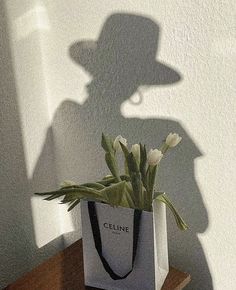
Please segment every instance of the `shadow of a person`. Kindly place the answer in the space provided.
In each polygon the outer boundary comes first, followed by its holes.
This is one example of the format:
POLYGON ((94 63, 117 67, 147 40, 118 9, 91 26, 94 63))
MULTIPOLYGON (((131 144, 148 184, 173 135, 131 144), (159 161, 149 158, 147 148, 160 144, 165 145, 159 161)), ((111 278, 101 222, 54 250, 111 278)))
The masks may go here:
MULTIPOLYGON (((82 106, 72 101, 64 101, 56 111, 52 125, 53 137, 56 146, 59 178, 70 179, 76 176, 78 182, 90 180, 100 177, 107 173, 104 163, 104 154, 98 145, 102 132, 115 136, 121 134, 127 138, 130 143, 142 142, 153 148, 158 147, 157 140, 161 141, 170 132, 176 132, 183 137, 183 141, 173 154, 167 156, 168 162, 161 168, 159 176, 161 183, 161 189, 170 194, 173 200, 192 229, 184 233, 180 233, 176 230, 174 222, 170 223, 168 237, 169 241, 170 263, 191 273, 193 280, 189 289, 213 289, 211 276, 201 244, 196 233, 203 233, 208 227, 208 216, 194 174, 194 159, 202 155, 178 121, 164 119, 151 119, 125 118, 121 115, 120 108, 122 103, 129 98, 143 85, 165 85, 174 83, 180 80, 180 74, 166 65, 155 60, 158 47, 159 27, 155 22, 148 18, 142 16, 127 14, 114 14, 107 19, 100 34, 98 41, 82 41, 72 44, 69 51, 72 59, 92 75, 92 81, 87 87, 89 98, 82 106)), ((47 148, 47 139, 44 147, 47 148)))

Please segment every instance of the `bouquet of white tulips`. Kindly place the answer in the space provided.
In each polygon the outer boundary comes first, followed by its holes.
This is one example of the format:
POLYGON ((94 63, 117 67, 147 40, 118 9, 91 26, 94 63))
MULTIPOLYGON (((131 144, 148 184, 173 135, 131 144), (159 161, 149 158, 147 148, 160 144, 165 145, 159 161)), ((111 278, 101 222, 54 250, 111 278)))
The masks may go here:
POLYGON ((172 212, 178 226, 182 230, 187 230, 187 225, 180 216, 170 200, 165 193, 156 188, 155 183, 158 168, 163 157, 166 152, 177 145, 182 139, 177 133, 170 133, 162 145, 160 149, 152 149, 147 153, 145 145, 139 144, 134 144, 129 151, 126 139, 121 136, 117 136, 114 140, 108 136, 102 135, 102 140, 101 145, 105 152, 105 160, 111 174, 106 176, 102 179, 93 183, 76 184, 70 181, 64 182, 59 190, 50 192, 40 193, 35 194, 49 197, 44 198, 48 201, 65 196, 60 203, 69 203, 68 212, 72 209, 83 199, 97 201, 115 206, 127 207, 147 211, 152 211, 152 202, 156 199, 161 202, 165 203, 172 212), (121 173, 117 161, 117 156, 119 152, 123 152, 124 158, 124 168, 121 173))

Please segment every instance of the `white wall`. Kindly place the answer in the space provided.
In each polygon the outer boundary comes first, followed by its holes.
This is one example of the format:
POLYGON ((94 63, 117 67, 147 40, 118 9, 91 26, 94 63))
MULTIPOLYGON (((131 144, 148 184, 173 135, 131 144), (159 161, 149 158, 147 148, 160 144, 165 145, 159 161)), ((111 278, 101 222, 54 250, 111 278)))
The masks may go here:
POLYGON ((45 81, 42 42, 43 32, 37 28, 35 5, 32 1, 8 1, 0 1, 0 165, 0 202, 1 206, 0 215, 0 289, 13 281, 62 248, 63 244, 63 239, 61 235, 60 214, 57 204, 48 204, 33 197, 32 192, 48 190, 56 186, 56 178, 51 133, 47 130, 49 126, 49 121, 47 101, 47 91, 45 81), (44 151, 44 163, 40 165, 40 170, 34 169, 39 159, 44 140, 48 134, 48 147, 44 151))
MULTIPOLYGON (((57 151, 58 179, 70 178, 79 181, 97 178, 106 172, 103 163, 103 153, 99 146, 101 131, 116 134, 120 133, 126 136, 131 142, 144 141, 150 146, 154 146, 171 130, 176 130, 184 136, 182 144, 167 160, 161 171, 162 186, 171 196, 192 228, 186 233, 180 233, 176 228, 171 216, 169 216, 169 237, 170 263, 192 274, 193 283, 187 289, 233 289, 235 284, 236 233, 233 226, 234 217, 235 187, 234 171, 235 167, 235 129, 235 72, 236 37, 235 6, 234 0, 222 1, 145 1, 61 1, 46 1, 52 25, 52 34, 47 45, 48 73, 50 80, 50 109, 54 116, 53 127, 57 151), (144 96, 140 105, 134 105, 129 100, 130 96, 129 85, 133 80, 132 76, 115 87, 114 76, 117 72, 116 68, 107 83, 91 82, 104 72, 102 67, 97 75, 88 73, 85 68, 69 56, 72 44, 85 39, 98 40, 108 18, 115 13, 129 13, 144 16, 159 24, 161 31, 156 59, 167 63, 181 73, 182 79, 180 83, 163 86, 140 86, 144 96), (120 92, 112 91, 113 87, 120 92)), ((111 40, 115 39, 115 35, 106 35, 107 43, 102 43, 105 49, 112 47, 111 40)), ((66 240, 69 244, 74 239, 67 235, 66 240)))
MULTIPOLYGON (((48 96, 41 106, 47 102, 52 126, 48 127, 49 119, 41 124, 42 117, 34 119, 34 125, 41 134, 36 133, 37 147, 31 151, 30 138, 32 131, 26 119, 36 115, 33 110, 25 116, 25 109, 29 104, 18 96, 19 108, 22 124, 18 131, 22 133, 16 137, 24 142, 19 147, 27 153, 26 159, 34 164, 25 168, 25 172, 30 168, 32 175, 45 170, 49 150, 52 146, 50 135, 53 131, 55 165, 57 180, 70 179, 80 182, 97 178, 107 173, 103 161, 103 153, 99 146, 101 131, 116 135, 120 133, 129 139, 130 143, 144 140, 149 147, 157 146, 169 131, 175 130, 183 136, 183 142, 166 160, 160 172, 161 188, 168 192, 190 225, 190 231, 183 233, 178 231, 170 214, 169 217, 169 238, 170 264, 191 273, 193 280, 188 289, 231 290, 235 286, 236 233, 233 226, 234 219, 235 185, 234 173, 235 167, 235 119, 235 82, 236 26, 235 18, 236 8, 233 0, 223 1, 164 1, 132 1, 47 1, 41 2, 49 18, 49 29, 44 28, 36 38, 41 44, 41 51, 35 50, 36 45, 30 46, 28 38, 17 44, 15 58, 23 60, 27 55, 21 54, 26 46, 30 50, 28 62, 39 61, 38 68, 43 64, 37 82, 44 91, 30 89, 40 96, 48 96), (130 99, 138 96, 136 91, 138 82, 135 77, 138 71, 134 70, 128 77, 122 78, 122 72, 104 57, 105 68, 98 65, 90 65, 90 73, 80 64, 73 45, 86 39, 99 40, 104 51, 114 49, 112 41, 117 41, 116 34, 118 25, 116 21, 106 22, 115 13, 139 15, 137 22, 140 25, 148 25, 144 18, 151 19, 154 28, 158 23, 160 30, 156 60, 166 63, 181 74, 182 78, 180 82, 167 85, 140 86, 143 96, 141 104, 133 104, 130 99), (104 73, 108 67, 109 75, 104 73), (48 135, 44 130, 48 128, 48 135), (118 82, 117 75, 121 78, 118 82)), ((76 210, 73 215, 75 231, 65 235, 66 246, 81 236, 79 214, 76 210)), ((117 65, 121 62, 126 70, 124 58, 133 48, 129 41, 120 43, 118 38, 119 46, 117 65)), ((24 84, 25 80, 20 79, 16 61, 18 73, 18 81, 28 97, 32 95, 32 91, 27 91, 24 84)), ((131 42, 136 39, 142 49, 148 48, 145 42, 140 44, 138 35, 134 34, 131 38, 131 42)), ((129 68, 139 69, 137 63, 144 59, 140 58, 129 63, 129 68)), ((133 16, 126 18, 127 30, 131 32, 133 16)), ((37 178, 34 189, 40 188, 43 179, 37 178)), ((149 48, 155 48, 155 41, 149 36, 149 48)), ((147 27, 140 31, 140 35, 145 38, 145 32, 149 33, 147 27)), ((60 231, 70 231, 66 223, 60 231)), ((44 184, 55 185, 46 179, 44 184)), ((91 63, 83 61, 87 68, 91 63)), ((35 100, 30 105, 38 106, 35 100)), ((99 56, 105 57, 101 50, 99 56)), ((42 107, 40 114, 46 111, 42 107)), ((35 32, 30 37, 32 42, 35 32)))

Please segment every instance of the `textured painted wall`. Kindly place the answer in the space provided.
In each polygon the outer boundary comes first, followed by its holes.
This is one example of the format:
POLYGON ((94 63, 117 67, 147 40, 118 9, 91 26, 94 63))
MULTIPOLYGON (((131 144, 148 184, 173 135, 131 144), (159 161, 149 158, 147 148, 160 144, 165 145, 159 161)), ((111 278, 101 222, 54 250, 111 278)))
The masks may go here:
MULTIPOLYGON (((182 145, 167 157, 160 172, 161 188, 169 193, 191 227, 190 231, 181 234, 176 228, 171 216, 169 216, 169 239, 170 263, 192 274, 193 281, 188 289, 233 289, 235 284, 235 252, 236 233, 232 226, 234 221, 235 183, 234 173, 235 167, 235 129, 235 67, 236 41, 235 4, 233 0, 223 1, 146 1, 70 1, 58 1, 47 1, 47 6, 51 21, 51 34, 47 47, 47 67, 50 86, 50 106, 56 151, 58 179, 73 179, 79 182, 96 178, 107 172, 103 163, 103 153, 99 146, 101 131, 116 135, 120 133, 127 137, 130 143, 144 140, 149 147, 158 145, 169 131, 176 131, 183 136, 182 145), (156 50, 156 60, 167 64, 181 74, 181 82, 174 83, 173 75, 166 73, 170 84, 163 85, 160 79, 158 84, 154 67, 146 57, 146 50, 152 54, 156 50), (150 73, 146 71, 147 79, 142 76, 142 71, 147 63, 150 67, 150 73), (113 18, 117 14, 133 14, 127 17, 113 18), (87 40, 99 41, 96 49, 93 42, 83 42, 87 40), (122 29, 128 34, 126 40, 122 33, 122 29), (137 58, 139 49, 144 53, 137 58), (132 15, 138 15, 136 21, 132 15), (138 88, 143 96, 136 92, 138 88), (135 29, 138 25, 140 34, 135 29), (150 28, 147 18, 152 24, 150 28)), ((80 236, 80 229, 72 235, 66 235, 67 244, 80 236)), ((75 214, 75 223, 80 224, 79 215, 75 214)), ((159 74, 163 75, 163 70, 159 67, 159 74)))
MULTIPOLYGON (((9 176, 16 176, 16 186, 10 191, 14 193, 21 183, 23 192, 32 176, 36 176, 29 190, 44 189, 42 184, 52 189, 59 180, 70 179, 80 182, 91 180, 107 173, 103 159, 103 153, 99 146, 102 131, 115 135, 121 134, 128 138, 130 144, 141 140, 151 147, 157 147, 169 131, 175 131, 183 136, 183 143, 165 159, 160 172, 161 188, 169 193, 191 228, 187 233, 180 233, 176 227, 171 215, 168 216, 170 263, 192 274, 193 281, 188 289, 231 290, 235 286, 236 233, 233 227, 235 194, 235 129, 235 68, 236 41, 235 4, 233 0, 221 1, 186 1, 182 3, 173 0, 161 1, 125 1, 44 1, 39 2, 25 1, 24 9, 29 10, 36 5, 40 5, 36 30, 13 45, 15 81, 9 63, 5 64, 9 77, 3 83, 13 101, 5 102, 5 106, 14 105, 8 111, 19 117, 19 121, 6 113, 2 124, 9 123, 17 134, 9 135, 8 131, 3 132, 8 139, 7 148, 13 137, 23 142, 13 146, 11 153, 17 151, 21 157, 17 168, 25 168, 15 173, 14 166, 10 166, 9 176), (27 69, 27 62, 34 70, 37 87, 24 84, 31 74, 27 69), (49 162, 51 149, 54 153, 54 160, 49 162), (161 62, 170 67, 171 71, 160 65, 161 62), (177 82, 176 74, 181 75, 181 80, 177 82), (49 111, 47 116, 45 107, 47 102, 49 111), (26 47, 29 53, 22 54, 26 47), (45 178, 37 172, 45 173, 45 178), (24 74, 20 73, 23 64, 24 74), (25 176, 19 178, 19 172, 25 176), (50 177, 55 168, 56 172, 50 177)), ((22 224, 28 224, 26 231, 31 245, 33 237, 32 210, 28 197, 18 203, 22 206, 28 204, 22 224)), ((64 235, 66 246, 81 236, 79 211, 74 211, 73 216, 75 231, 64 235)), ((62 217, 57 233, 72 231, 64 220, 68 219, 67 211, 55 209, 54 213, 62 217)), ((23 246, 20 242, 14 244, 16 250, 3 255, 6 261, 9 255, 15 263, 25 256, 21 254, 19 258, 17 248, 23 246)), ((9 221, 10 213, 4 224, 12 229, 11 233, 18 233, 15 221, 9 221)), ((40 241, 50 239, 43 229, 39 228, 40 241)), ((25 211, 17 210, 15 215, 10 215, 19 221, 18 215, 25 211)), ((11 239, 6 235, 0 245, 4 245, 11 239)), ((9 54, 7 41, 2 53, 9 54)), ((27 254, 28 264, 36 263, 27 254)), ((5 197, 6 208, 12 206, 5 197)), ((4 185, 11 179, 6 177, 4 185)), ((38 217, 37 208, 33 216, 38 217)), ((44 216, 51 212, 49 208, 44 216)), ((17 264, 17 270, 22 266, 17 264)))
POLYGON ((43 72, 42 52, 40 36, 44 35, 38 30, 32 29, 32 25, 35 21, 35 5, 30 1, 0 1, 0 165, 0 202, 1 206, 0 213, 0 289, 34 267, 46 258, 61 249, 63 242, 61 235, 60 215, 57 204, 48 204, 32 199, 32 192, 48 189, 56 185, 55 169, 51 138, 44 153, 44 163, 40 165, 40 170, 35 169, 47 131, 49 124, 46 90, 43 72))

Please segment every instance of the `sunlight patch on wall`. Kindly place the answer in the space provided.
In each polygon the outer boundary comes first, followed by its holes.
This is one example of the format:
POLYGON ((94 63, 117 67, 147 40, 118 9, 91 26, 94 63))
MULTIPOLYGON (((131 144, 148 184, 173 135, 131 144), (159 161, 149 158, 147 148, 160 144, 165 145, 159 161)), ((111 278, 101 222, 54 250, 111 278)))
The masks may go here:
POLYGON ((211 52, 215 55, 221 57, 223 57, 222 56, 231 58, 234 55, 236 55, 236 38, 231 37, 229 38, 215 39, 212 43, 211 48, 211 52))
POLYGON ((31 197, 32 214, 35 234, 36 245, 40 248, 42 247, 61 235, 59 221, 60 217, 58 213, 58 205, 55 203, 49 203, 38 197, 31 197))
POLYGON ((36 196, 31 198, 32 215, 33 219, 34 228, 36 245, 40 248, 47 244, 53 240, 61 236, 65 233, 74 231, 74 229, 70 213, 63 213, 63 220, 61 224, 62 215, 60 213, 59 207, 66 207, 63 205, 58 205, 58 201, 46 202, 41 198, 36 196))
POLYGON ((15 36, 16 40, 20 40, 24 39, 36 31, 48 31, 50 30, 50 26, 48 14, 46 8, 41 4, 39 6, 39 4, 30 10, 26 12, 21 16, 16 19, 14 25, 15 36))
POLYGON ((50 126, 48 112, 48 101, 49 95, 46 81, 45 68, 46 59, 44 51, 43 42, 50 28, 48 12, 44 4, 39 2, 35 3, 24 3, 17 5, 13 3, 9 3, 8 14, 11 31, 10 38, 12 46, 12 51, 16 84, 22 127, 22 131, 25 154, 27 173, 28 178, 32 179, 41 153, 47 136, 47 131, 50 126), (28 7, 30 4, 35 6, 28 7))

